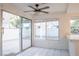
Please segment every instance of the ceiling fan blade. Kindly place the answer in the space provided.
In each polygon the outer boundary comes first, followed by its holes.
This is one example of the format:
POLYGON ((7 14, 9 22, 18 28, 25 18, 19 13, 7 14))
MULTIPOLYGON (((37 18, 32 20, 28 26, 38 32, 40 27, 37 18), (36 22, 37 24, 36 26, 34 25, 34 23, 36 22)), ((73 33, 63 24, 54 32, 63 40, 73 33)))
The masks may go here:
POLYGON ((46 11, 41 11, 39 12, 47 13, 48 15, 48 12, 46 11))
POLYGON ((47 9, 50 7, 48 6, 47 6, 43 8, 40 8, 40 10, 47 9))
POLYGON ((35 10, 37 9, 31 6, 27 6, 29 7, 35 10))
POLYGON ((29 10, 31 11, 23 11, 26 12, 33 12, 33 10, 29 10))

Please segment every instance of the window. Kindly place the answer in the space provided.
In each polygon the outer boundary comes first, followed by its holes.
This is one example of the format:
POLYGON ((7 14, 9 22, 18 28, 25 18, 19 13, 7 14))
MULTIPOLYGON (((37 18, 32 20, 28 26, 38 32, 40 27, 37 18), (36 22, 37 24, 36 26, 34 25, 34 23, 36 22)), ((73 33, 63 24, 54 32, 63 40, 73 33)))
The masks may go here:
POLYGON ((48 22, 47 23, 47 38, 50 39, 56 39, 54 40, 58 39, 58 38, 59 34, 58 36, 59 32, 58 34, 59 28, 59 26, 58 21, 50 21, 48 22))
POLYGON ((34 24, 35 32, 35 39, 45 39, 45 22, 38 22, 40 23, 36 23, 34 24))
POLYGON ((53 21, 48 21, 38 22, 34 23, 34 30, 35 36, 34 34, 34 39, 40 39, 44 40, 47 39, 58 40, 59 32, 59 24, 57 20, 53 21))
POLYGON ((79 19, 73 19, 75 20, 71 20, 71 33, 74 34, 79 34, 79 19))

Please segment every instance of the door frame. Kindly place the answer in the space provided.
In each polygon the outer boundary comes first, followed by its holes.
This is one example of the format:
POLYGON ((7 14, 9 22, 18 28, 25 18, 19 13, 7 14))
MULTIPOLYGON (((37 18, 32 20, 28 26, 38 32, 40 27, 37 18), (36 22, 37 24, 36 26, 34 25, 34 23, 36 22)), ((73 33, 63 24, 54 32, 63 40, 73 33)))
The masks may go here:
POLYGON ((31 47, 32 47, 32 20, 21 16, 21 39, 20 43, 21 47, 20 46, 21 51, 23 51, 31 47), (23 44, 22 33, 22 20, 23 18, 31 21, 31 46, 27 48, 23 49, 23 44))
MULTIPOLYGON (((22 52, 23 51, 24 51, 32 46, 32 20, 24 17, 23 16, 19 16, 21 18, 21 27, 22 25, 22 19, 24 18, 31 21, 31 46, 25 49, 23 49, 22 42, 23 44, 22 39, 22 26, 20 29, 21 33, 19 34, 20 36, 19 42, 20 44, 19 45, 20 51, 17 53, 14 54, 16 55, 22 52)), ((3 12, 7 12, 13 14, 17 16, 19 15, 17 15, 8 11, 1 9, 1 30, 3 29, 2 26, 3 22, 2 24, 3 18, 3 12)), ((3 46, 2 43, 3 45, 3 40, 2 39, 3 33, 1 32, 1 54, 3 57, 3 46)))

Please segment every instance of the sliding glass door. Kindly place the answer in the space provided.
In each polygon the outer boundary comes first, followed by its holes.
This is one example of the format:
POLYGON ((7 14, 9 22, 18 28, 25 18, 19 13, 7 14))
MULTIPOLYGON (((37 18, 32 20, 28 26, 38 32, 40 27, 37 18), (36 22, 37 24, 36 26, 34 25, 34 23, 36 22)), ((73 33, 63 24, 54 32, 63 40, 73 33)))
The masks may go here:
POLYGON ((22 18, 22 48, 25 49, 31 46, 31 21, 25 18, 22 18))
POLYGON ((31 46, 31 20, 29 20, 25 18, 18 16, 15 15, 7 12, 3 11, 3 15, 2 26, 2 54, 5 55, 14 55, 19 52, 20 52, 25 49, 31 46))

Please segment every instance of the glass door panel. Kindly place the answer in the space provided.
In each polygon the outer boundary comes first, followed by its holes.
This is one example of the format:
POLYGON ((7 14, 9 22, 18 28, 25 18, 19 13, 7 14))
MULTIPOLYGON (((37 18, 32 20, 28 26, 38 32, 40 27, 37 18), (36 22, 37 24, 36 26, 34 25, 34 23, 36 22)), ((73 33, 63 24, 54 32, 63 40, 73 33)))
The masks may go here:
POLYGON ((25 18, 22 18, 22 48, 25 49, 31 46, 31 21, 25 18))
POLYGON ((3 31, 2 36, 2 51, 3 55, 13 55, 19 52, 20 50, 20 43, 19 45, 20 39, 19 41, 20 37, 20 27, 19 29, 20 25, 20 20, 21 20, 19 16, 14 15, 3 11, 3 15, 2 28, 3 31))

